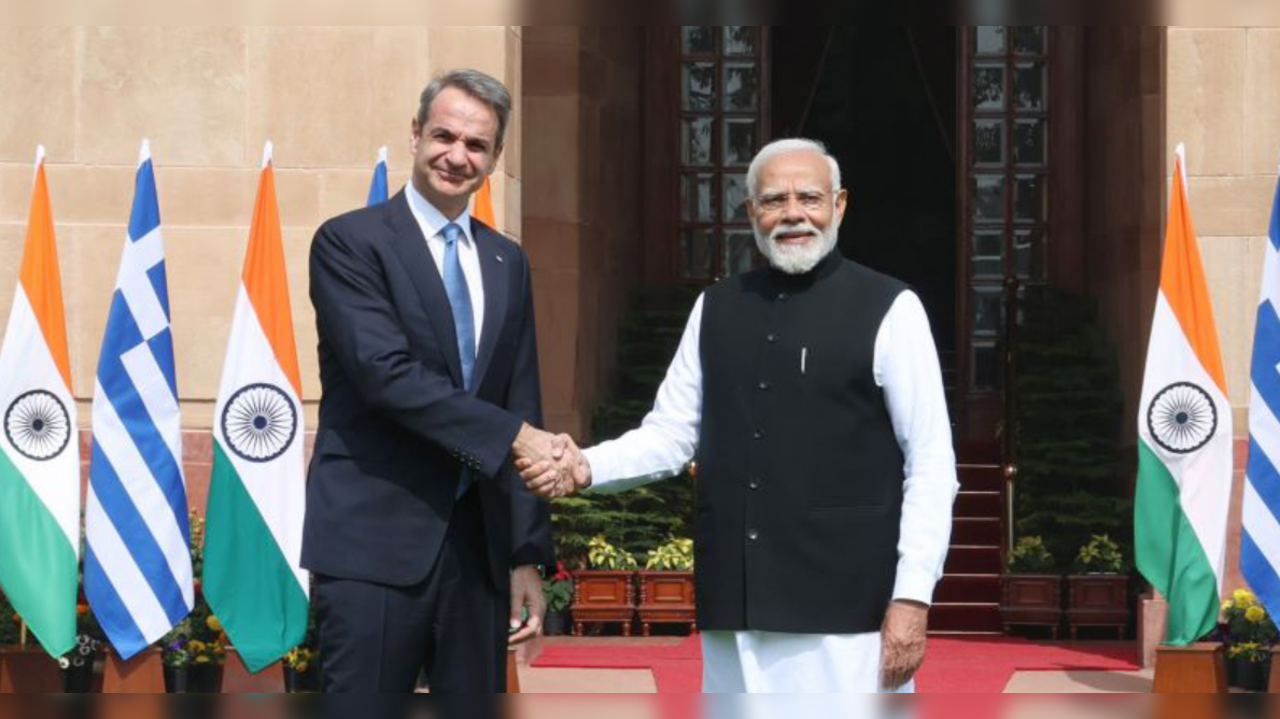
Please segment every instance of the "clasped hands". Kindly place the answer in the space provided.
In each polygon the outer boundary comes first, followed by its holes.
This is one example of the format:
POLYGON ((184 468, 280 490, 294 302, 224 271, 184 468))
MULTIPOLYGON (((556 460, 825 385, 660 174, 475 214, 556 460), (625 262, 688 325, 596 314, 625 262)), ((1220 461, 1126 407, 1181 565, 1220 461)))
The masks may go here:
POLYGON ((591 486, 592 478, 590 466, 577 444, 567 434, 556 435, 524 425, 513 444, 513 455, 516 467, 529 490, 544 500, 553 500, 570 496, 591 486))

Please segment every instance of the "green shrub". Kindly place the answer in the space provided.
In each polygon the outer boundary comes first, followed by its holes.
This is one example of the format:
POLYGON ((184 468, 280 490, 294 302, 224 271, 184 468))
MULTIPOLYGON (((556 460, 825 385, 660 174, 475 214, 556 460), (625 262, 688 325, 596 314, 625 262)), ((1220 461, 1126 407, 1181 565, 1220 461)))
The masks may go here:
POLYGON ((1011 574, 1045 574, 1052 573, 1057 567, 1053 556, 1047 549, 1041 537, 1024 537, 1018 541, 1009 556, 1008 569, 1011 574))

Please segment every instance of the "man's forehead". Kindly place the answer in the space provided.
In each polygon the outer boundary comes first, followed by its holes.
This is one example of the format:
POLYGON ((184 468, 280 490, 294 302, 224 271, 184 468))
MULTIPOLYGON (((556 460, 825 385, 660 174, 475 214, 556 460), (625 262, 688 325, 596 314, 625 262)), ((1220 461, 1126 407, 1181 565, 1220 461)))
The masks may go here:
POLYGON ((816 184, 823 182, 829 175, 830 171, 825 159, 820 153, 807 150, 797 150, 780 154, 768 159, 761 169, 762 179, 766 182, 784 182, 788 184, 810 180, 816 184))
POLYGON ((427 130, 443 129, 462 137, 471 137, 493 141, 496 137, 499 123, 495 112, 482 102, 464 94, 460 96, 448 96, 442 93, 432 105, 427 118, 427 130))

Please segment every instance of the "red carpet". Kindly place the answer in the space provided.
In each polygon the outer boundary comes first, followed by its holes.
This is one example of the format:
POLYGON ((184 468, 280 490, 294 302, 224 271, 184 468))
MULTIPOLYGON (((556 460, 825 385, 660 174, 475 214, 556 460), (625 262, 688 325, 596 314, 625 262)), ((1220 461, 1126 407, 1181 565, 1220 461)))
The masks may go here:
MULTIPOLYGON (((1078 643, 1040 644, 1018 639, 960 639, 939 638, 930 640, 926 661, 917 681, 920 693, 954 693, 987 694, 1002 692, 1016 671, 1137 671, 1135 646, 1130 643, 1078 643)), ((639 645, 607 646, 556 646, 548 648, 534 663, 534 668, 607 669, 647 669, 652 671, 660 693, 671 694, 699 693, 701 680, 701 647, 699 638, 693 637, 675 647, 655 647, 639 645)))

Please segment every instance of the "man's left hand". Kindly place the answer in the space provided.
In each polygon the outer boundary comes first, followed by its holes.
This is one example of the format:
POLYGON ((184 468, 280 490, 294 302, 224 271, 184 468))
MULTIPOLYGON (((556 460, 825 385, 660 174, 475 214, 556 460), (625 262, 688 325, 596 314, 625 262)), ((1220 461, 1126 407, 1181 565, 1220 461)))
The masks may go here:
POLYGON ((881 685, 884 690, 895 693, 911 681, 923 662, 927 638, 928 614, 929 609, 926 605, 905 601, 894 601, 890 606, 882 630, 881 685))
POLYGON ((520 629, 509 636, 509 646, 516 646, 531 640, 540 633, 546 608, 541 577, 536 567, 524 566, 513 571, 511 585, 511 606, 510 625, 512 629, 520 629), (524 611, 528 608, 528 620, 524 619, 524 611))

